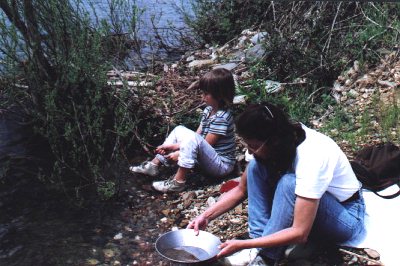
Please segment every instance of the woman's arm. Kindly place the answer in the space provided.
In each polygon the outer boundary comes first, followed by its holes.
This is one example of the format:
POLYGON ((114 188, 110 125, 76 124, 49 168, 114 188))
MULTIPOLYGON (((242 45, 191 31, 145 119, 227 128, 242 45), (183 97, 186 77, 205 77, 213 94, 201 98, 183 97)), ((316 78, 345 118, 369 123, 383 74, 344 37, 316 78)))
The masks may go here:
POLYGON ((259 238, 244 240, 229 240, 220 245, 221 250, 217 257, 222 257, 227 256, 242 249, 251 248, 262 248, 279 246, 298 243, 302 243, 306 242, 314 221, 318 209, 319 199, 311 199, 297 196, 295 205, 293 226, 270 235, 264 236, 259 238))
POLYGON ((208 223, 210 221, 214 219, 238 205, 241 202, 247 197, 247 175, 245 170, 241 177, 239 185, 222 195, 218 201, 204 212, 188 224, 187 228, 194 229, 197 234, 199 229, 204 230, 208 223))

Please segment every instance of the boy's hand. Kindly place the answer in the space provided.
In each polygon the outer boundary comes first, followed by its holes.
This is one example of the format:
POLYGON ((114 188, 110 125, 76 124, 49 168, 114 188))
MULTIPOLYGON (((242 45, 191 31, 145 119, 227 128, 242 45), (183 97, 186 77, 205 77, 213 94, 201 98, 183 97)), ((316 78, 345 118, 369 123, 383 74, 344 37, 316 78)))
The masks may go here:
POLYGON ((166 153, 167 152, 163 149, 159 147, 158 146, 155 150, 155 153, 158 154, 165 155, 166 153))
POLYGON ((168 149, 168 145, 163 145, 165 144, 158 146, 155 150, 156 153, 159 154, 163 155, 167 154, 168 149))
POLYGON ((165 156, 166 159, 177 162, 179 157, 179 151, 174 151, 176 152, 173 152, 165 156))
POLYGON ((156 154, 157 153, 163 155, 167 154, 170 151, 174 151, 179 149, 179 144, 163 144, 159 146, 155 149, 156 154))

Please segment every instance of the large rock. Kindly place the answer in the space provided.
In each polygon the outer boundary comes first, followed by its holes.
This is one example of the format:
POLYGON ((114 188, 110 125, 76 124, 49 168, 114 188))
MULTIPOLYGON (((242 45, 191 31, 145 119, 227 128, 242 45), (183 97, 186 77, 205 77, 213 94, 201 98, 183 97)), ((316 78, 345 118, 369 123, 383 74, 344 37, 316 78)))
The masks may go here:
POLYGON ((231 71, 239 65, 236 63, 230 62, 232 63, 223 64, 214 66, 213 69, 222 68, 224 68, 231 71))
POLYGON ((268 33, 266 32, 260 32, 256 34, 250 39, 251 42, 256 45, 257 44, 264 42, 267 37, 268 37, 268 33))
POLYGON ((267 93, 275 93, 279 92, 283 90, 283 87, 281 83, 276 81, 268 80, 266 80, 265 83, 265 89, 267 93))
POLYGON ((200 68, 210 65, 214 64, 214 60, 208 59, 204 59, 206 60, 195 60, 191 62, 188 64, 189 68, 200 68))
POLYGON ((246 53, 242 50, 238 50, 236 51, 231 53, 227 56, 230 61, 236 61, 240 62, 245 61, 246 55, 246 53))
POLYGON ((233 104, 246 104, 247 95, 239 95, 235 96, 233 100, 233 104))
POLYGON ((266 53, 266 51, 263 45, 261 44, 257 44, 246 51, 245 57, 245 61, 248 62, 254 62, 260 60, 266 53))

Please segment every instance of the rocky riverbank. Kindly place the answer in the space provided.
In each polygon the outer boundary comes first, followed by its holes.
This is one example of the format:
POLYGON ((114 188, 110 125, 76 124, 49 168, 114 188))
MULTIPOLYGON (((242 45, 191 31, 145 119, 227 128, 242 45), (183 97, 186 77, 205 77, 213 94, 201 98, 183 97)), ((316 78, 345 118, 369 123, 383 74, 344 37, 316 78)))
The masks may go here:
MULTIPOLYGON (((126 169, 122 169, 120 195, 114 202, 96 206, 94 211, 79 211, 68 209, 57 201, 56 197, 49 195, 43 200, 44 189, 35 189, 35 196, 26 200, 23 195, 17 195, 25 205, 18 206, 20 211, 14 210, 15 206, 1 203, 0 234, 1 245, 0 252, 0 264, 11 265, 168 265, 171 263, 158 255, 154 247, 155 240, 163 233, 178 228, 185 228, 188 222, 219 199, 238 175, 245 165, 243 146, 238 138, 238 160, 240 166, 235 174, 222 180, 212 180, 196 172, 189 174, 187 191, 177 194, 161 194, 149 189, 153 179, 130 173, 126 169)), ((237 38, 220 47, 208 47, 204 49, 187 53, 178 62, 157 66, 158 71, 153 74, 112 70, 108 74, 110 84, 116 87, 128 86, 134 97, 140 97, 150 110, 164 119, 166 126, 171 125, 177 115, 183 115, 198 111, 201 106, 200 93, 190 89, 190 85, 204 73, 215 67, 224 67, 230 69, 235 75, 237 81, 245 91, 248 81, 252 79, 251 63, 269 53, 258 41, 267 39, 269 34, 246 30, 237 38)), ((340 130, 331 129, 328 133, 335 138, 350 158, 354 155, 354 147, 381 141, 390 136, 399 143, 399 129, 390 127, 386 130, 389 135, 382 135, 382 117, 378 114, 388 106, 399 105, 400 64, 399 53, 387 52, 380 64, 373 67, 361 66, 357 62, 340 76, 329 90, 337 102, 343 107, 354 126, 353 130, 362 132, 352 141, 339 139, 340 130), (368 124, 370 131, 366 134, 361 134, 368 124)), ((367 258, 378 259, 378 254, 368 250, 348 250, 358 255, 340 252, 334 248, 321 250, 319 254, 308 261, 281 262, 282 265, 368 265, 367 258)), ((247 203, 244 202, 228 213, 213 221, 206 230, 224 239, 247 237, 247 203)), ((292 84, 305 85, 312 81, 300 78, 289 82, 262 80, 264 93, 279 94, 292 84)), ((334 117, 336 109, 328 107, 309 121, 316 128, 322 129, 334 117)), ((143 140, 143 149, 149 153, 139 157, 129 158, 129 163, 138 163, 150 157, 152 146, 143 140)), ((165 168, 159 178, 167 178, 174 172, 174 168, 165 168)), ((246 94, 235 97, 235 104, 246 104, 246 94)), ((23 189, 31 192, 32 186, 28 183, 23 189)), ((9 195, 1 192, 4 197, 9 195)))
MULTIPOLYGON (((126 174, 125 198, 129 207, 120 215, 125 218, 111 243, 124 249, 129 263, 140 265, 169 265, 166 261, 156 254, 153 244, 159 235, 175 228, 185 228, 188 222, 223 196, 224 183, 235 176, 219 181, 212 181, 194 172, 188 179, 188 189, 178 195, 160 194, 149 189, 152 180, 141 175, 126 174)), ((203 73, 214 67, 225 67, 235 74, 237 82, 241 83, 251 78, 250 63, 263 57, 267 52, 257 41, 268 37, 267 33, 244 31, 240 37, 219 48, 212 47, 188 53, 179 61, 173 64, 163 66, 162 78, 155 83, 155 90, 151 90, 144 100, 150 103, 157 97, 162 98, 172 94, 175 99, 174 104, 168 103, 156 111, 167 115, 167 119, 173 119, 175 114, 181 112, 192 112, 201 105, 199 95, 192 91, 188 92, 190 85, 203 73)), ((371 101, 379 101, 381 107, 395 103, 399 106, 400 63, 398 52, 388 52, 379 65, 370 68, 361 66, 355 61, 353 67, 342 74, 332 86, 331 95, 343 107, 354 124, 354 130, 362 130, 365 123, 363 116, 364 112, 371 112, 367 123, 377 130, 375 134, 370 134, 354 140, 357 146, 361 146, 386 140, 378 131, 380 124, 379 117, 369 109, 375 108, 371 101)), ((367 259, 379 260, 379 254, 370 250, 350 250, 346 253, 331 248, 331 250, 321 250, 320 254, 309 261, 288 262, 282 261, 281 265, 331 265, 335 264, 356 265, 371 265, 367 259)), ((247 204, 244 202, 228 213, 211 222, 207 230, 220 237, 222 241, 227 239, 245 237, 247 230, 247 204)), ((124 79, 133 90, 140 89, 131 74, 113 71, 108 74, 112 83, 121 86, 124 79)), ((314 116, 309 123, 320 129, 334 116, 334 107, 323 110, 320 117, 314 116)), ((287 84, 276 81, 265 81, 265 89, 267 93, 278 93, 284 90, 287 84)), ((354 144, 346 140, 338 141, 349 157, 354 156, 354 144)), ((108 259, 110 265, 115 265, 121 259, 120 252, 112 252, 108 259)), ((239 149, 238 159, 243 169, 244 163, 244 151, 238 139, 239 149)), ((246 104, 246 95, 238 95, 235 99, 235 104, 246 104)), ((398 128, 391 128, 389 134, 398 140, 399 135, 398 128)), ((290 84, 306 84, 310 81, 304 79, 293 80, 290 84)), ((338 130, 331 130, 329 134, 333 137, 338 136, 338 130)), ((163 175, 166 179, 173 171, 169 169, 163 175)), ((142 87, 150 88, 150 84, 142 83, 142 87)), ((137 163, 141 160, 133 160, 132 163, 137 163)))

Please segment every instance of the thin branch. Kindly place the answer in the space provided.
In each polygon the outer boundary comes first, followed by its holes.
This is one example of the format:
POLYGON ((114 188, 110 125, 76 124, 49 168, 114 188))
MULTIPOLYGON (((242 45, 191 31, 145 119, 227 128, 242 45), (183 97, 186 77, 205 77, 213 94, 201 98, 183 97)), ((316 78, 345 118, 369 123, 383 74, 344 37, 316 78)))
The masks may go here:
POLYGON ((339 247, 339 251, 340 251, 347 254, 354 256, 356 256, 358 258, 364 259, 366 260, 375 263, 372 265, 379 265, 383 266, 384 264, 381 262, 377 260, 371 259, 365 256, 363 256, 353 252, 340 248, 339 247))
POLYGON ((274 2, 275 1, 271 1, 271 3, 273 14, 273 20, 275 24, 276 22, 276 14, 274 2))
POLYGON ((380 27, 384 27, 383 26, 373 20, 366 15, 361 7, 360 6, 360 10, 363 15, 367 20, 376 25, 380 27))
POLYGON ((27 27, 29 39, 31 42, 31 47, 33 51, 33 55, 36 57, 42 68, 41 70, 48 80, 53 80, 55 77, 53 68, 48 60, 47 60, 45 55, 41 46, 42 41, 42 37, 40 33, 39 26, 37 22, 35 12, 35 8, 33 5, 32 1, 28 0, 24 0, 23 3, 24 11, 26 18, 27 27))
POLYGON ((390 25, 386 26, 381 25, 371 19, 367 16, 365 14, 361 8, 361 11, 365 18, 375 25, 381 27, 381 28, 385 28, 385 27, 393 30, 398 32, 399 34, 400 32, 398 28, 394 28, 394 27, 390 25))
MULTIPOLYGON (((189 110, 186 111, 185 114, 190 113, 195 110, 204 106, 205 106, 205 103, 202 103, 194 107, 189 110)), ((175 115, 184 111, 184 109, 180 110, 179 110, 169 114, 165 114, 164 116, 171 116, 175 115)))
POLYGON ((328 52, 331 40, 332 34, 337 17, 339 13, 342 2, 340 2, 337 8, 337 11, 333 20, 330 31, 329 36, 327 42, 323 48, 322 51, 325 51, 325 47, 328 52))
POLYGON ((12 6, 9 5, 7 0, 0 0, 0 7, 3 11, 7 17, 18 29, 27 41, 29 40, 29 37, 27 28, 25 24, 18 14, 18 10, 17 3, 16 1, 12 1, 12 6))
POLYGON ((91 168, 92 168, 92 166, 90 154, 86 144, 85 137, 81 128, 80 123, 78 116, 78 114, 74 101, 71 101, 72 103, 73 108, 74 112, 75 121, 79 131, 82 142, 83 145, 86 152, 86 157, 87 155, 88 162, 91 168))
POLYGON ((13 60, 18 63, 22 63, 21 62, 18 57, 14 54, 9 53, 8 50, 4 49, 2 49, 4 48, 0 46, 0 52, 7 56, 13 60))
POLYGON ((385 33, 387 30, 386 28, 385 30, 374 35, 369 38, 364 46, 363 46, 362 50, 365 50, 369 43, 371 41, 378 36, 385 33))

